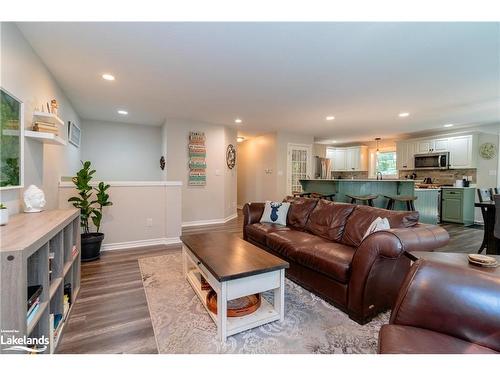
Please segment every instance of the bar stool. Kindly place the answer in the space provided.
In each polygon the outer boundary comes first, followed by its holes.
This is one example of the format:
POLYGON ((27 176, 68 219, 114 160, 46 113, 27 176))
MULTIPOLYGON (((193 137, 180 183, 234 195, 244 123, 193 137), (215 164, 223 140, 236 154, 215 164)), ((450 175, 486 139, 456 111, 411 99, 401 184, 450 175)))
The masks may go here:
POLYGON ((365 201, 368 206, 374 207, 373 200, 379 197, 378 196, 377 194, 363 195, 357 196, 359 195, 353 195, 345 194, 346 196, 347 197, 351 199, 351 204, 359 204, 356 202, 360 201, 362 205, 363 204, 365 204, 365 201))
POLYGON ((394 210, 395 202, 402 202, 406 203, 407 210, 410 211, 416 211, 415 209, 414 202, 418 197, 414 196, 402 195, 398 195, 394 196, 383 196, 388 199, 387 209, 390 210, 394 210))

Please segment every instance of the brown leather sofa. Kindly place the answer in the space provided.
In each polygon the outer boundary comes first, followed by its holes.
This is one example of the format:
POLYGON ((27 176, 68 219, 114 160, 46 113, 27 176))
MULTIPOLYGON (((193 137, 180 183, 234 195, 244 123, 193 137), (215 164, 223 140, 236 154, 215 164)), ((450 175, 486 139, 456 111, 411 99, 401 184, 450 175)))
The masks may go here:
POLYGON ((456 265, 423 260, 418 260, 412 267, 404 282, 391 315, 390 324, 382 326, 379 336, 379 353, 394 354, 500 354, 500 278, 492 273, 456 265))
POLYGON ((243 231, 244 239, 286 260, 291 264, 285 275, 290 279, 348 313, 350 318, 362 324, 370 321, 373 316, 392 307, 402 282, 410 266, 410 260, 404 256, 404 251, 430 251, 446 244, 449 239, 448 233, 438 226, 418 224, 418 212, 390 211, 372 207, 330 202, 322 199, 300 198, 290 198, 291 205, 288 214, 286 227, 273 224, 259 223, 264 209, 264 203, 248 203, 243 208, 244 218, 243 231), (371 223, 379 216, 388 218, 392 229, 371 234, 363 240, 363 236, 371 223))

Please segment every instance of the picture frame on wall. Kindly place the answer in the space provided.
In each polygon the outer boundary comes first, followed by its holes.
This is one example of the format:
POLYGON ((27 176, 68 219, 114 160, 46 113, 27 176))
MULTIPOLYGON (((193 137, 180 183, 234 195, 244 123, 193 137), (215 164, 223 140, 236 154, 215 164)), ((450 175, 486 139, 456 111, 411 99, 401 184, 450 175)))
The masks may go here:
POLYGON ((81 131, 80 127, 73 122, 72 121, 68 121, 68 129, 69 127, 68 134, 68 141, 76 147, 78 148, 80 147, 81 135, 81 131))

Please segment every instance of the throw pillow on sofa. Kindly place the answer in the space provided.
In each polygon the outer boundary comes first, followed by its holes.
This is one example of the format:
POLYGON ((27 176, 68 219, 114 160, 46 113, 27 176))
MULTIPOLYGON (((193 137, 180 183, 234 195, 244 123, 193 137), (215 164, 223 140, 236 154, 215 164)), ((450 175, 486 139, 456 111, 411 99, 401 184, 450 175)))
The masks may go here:
POLYGON ((270 223, 282 225, 286 225, 287 216, 290 205, 290 203, 284 202, 276 202, 266 201, 265 204, 264 211, 260 220, 261 223, 270 223))
POLYGON ((363 240, 370 234, 378 231, 390 229, 390 224, 388 219, 386 218, 377 217, 370 225, 365 233, 363 237, 363 240))

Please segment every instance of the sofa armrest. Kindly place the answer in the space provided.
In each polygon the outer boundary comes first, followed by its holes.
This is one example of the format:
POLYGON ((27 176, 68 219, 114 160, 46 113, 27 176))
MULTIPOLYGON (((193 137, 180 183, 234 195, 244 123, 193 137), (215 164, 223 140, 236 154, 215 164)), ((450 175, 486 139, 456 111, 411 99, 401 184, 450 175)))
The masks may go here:
POLYGON ((261 202, 257 202, 255 203, 246 203, 243 207, 243 212, 244 218, 243 225, 244 227, 250 224, 251 224, 259 222, 262 216, 264 209, 265 205, 266 204, 261 202))
POLYGON ((421 328, 451 336, 498 351, 500 351, 500 279, 492 272, 482 269, 468 266, 465 254, 464 265, 458 265, 422 259, 415 262, 404 280, 391 315, 390 323, 421 328))
POLYGON ((449 240, 449 234, 442 228, 434 225, 419 224, 409 228, 397 228, 373 233, 364 239, 355 252, 351 267, 351 277, 349 282, 348 299, 349 310, 362 312, 363 317, 392 307, 396 299, 399 289, 410 266, 410 259, 404 256, 404 252, 417 251, 430 251, 445 245, 449 240))

